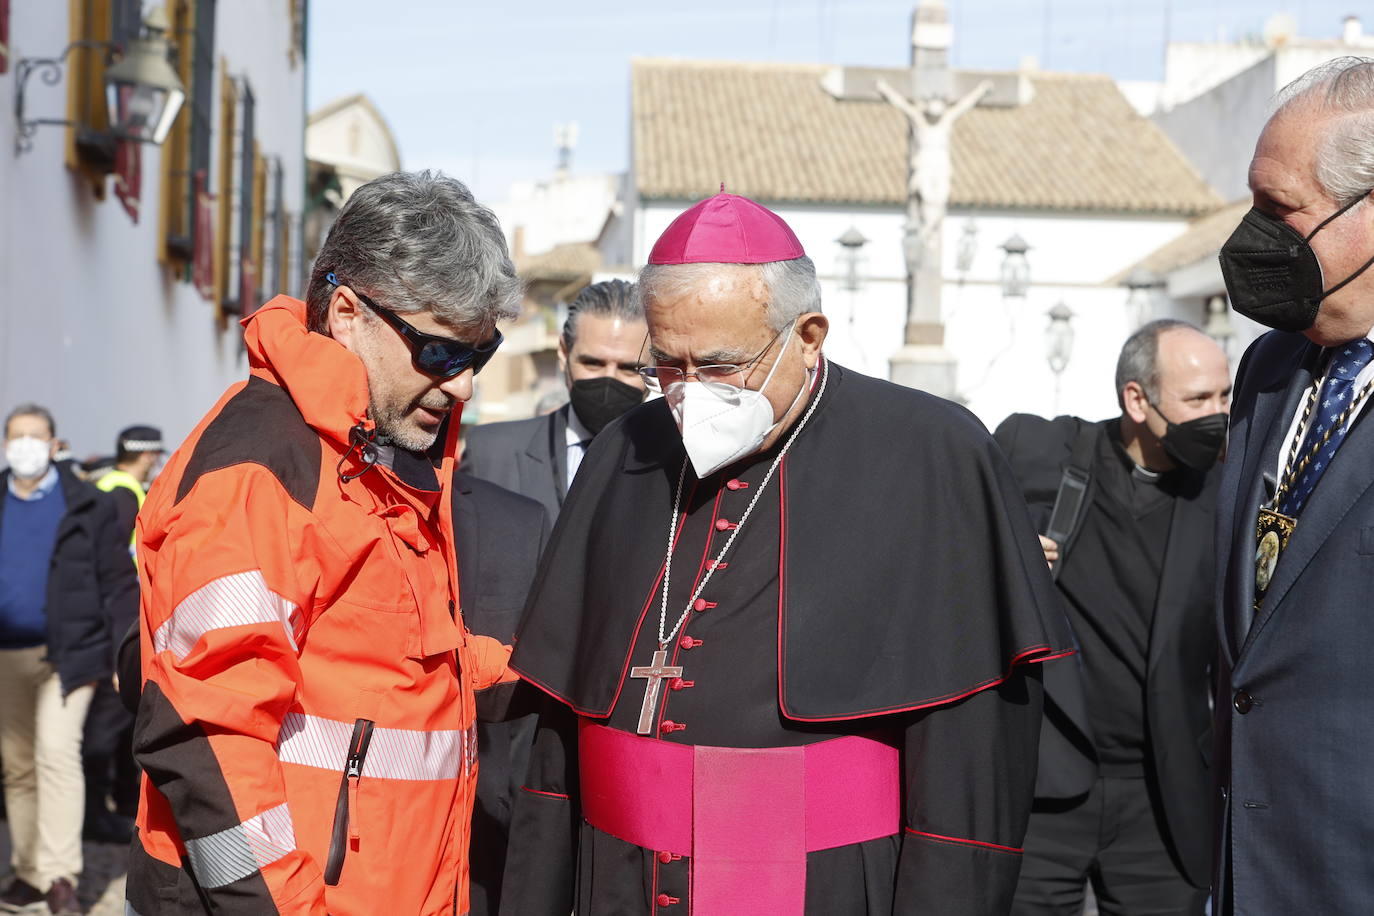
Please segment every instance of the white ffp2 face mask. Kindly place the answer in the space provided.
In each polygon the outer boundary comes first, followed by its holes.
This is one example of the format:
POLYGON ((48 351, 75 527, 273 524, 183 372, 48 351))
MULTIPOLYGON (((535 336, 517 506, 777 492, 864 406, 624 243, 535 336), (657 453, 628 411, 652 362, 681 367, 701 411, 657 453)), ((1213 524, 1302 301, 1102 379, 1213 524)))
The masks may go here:
MULTIPOLYGON (((681 434, 686 451, 697 477, 701 479, 755 451, 777 424, 773 417, 773 407, 763 394, 782 360, 793 329, 789 329, 783 348, 760 389, 754 390, 718 382, 689 382, 685 380, 670 385, 664 393, 681 434)), ((804 382, 792 404, 802 397, 808 386, 804 382)))
POLYGON ((11 471, 18 478, 30 480, 40 477, 46 472, 50 464, 51 446, 49 442, 30 436, 21 436, 6 442, 5 457, 11 471))

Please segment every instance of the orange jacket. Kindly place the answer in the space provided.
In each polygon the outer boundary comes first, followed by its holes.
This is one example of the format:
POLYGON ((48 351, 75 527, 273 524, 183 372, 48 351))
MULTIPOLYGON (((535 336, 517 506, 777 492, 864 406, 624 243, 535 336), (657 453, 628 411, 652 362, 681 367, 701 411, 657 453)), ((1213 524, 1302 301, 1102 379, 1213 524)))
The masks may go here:
POLYGON ((250 379, 230 388, 160 473, 138 520, 144 689, 134 744, 146 774, 128 880, 128 902, 142 916, 196 911, 310 914, 461 914, 467 911, 467 847, 476 769, 474 692, 512 677, 505 668, 508 648, 464 631, 458 598, 450 505, 452 449, 437 469, 428 461, 397 449, 393 466, 362 461, 369 390, 361 362, 339 344, 305 329, 303 302, 279 296, 245 321, 250 379))

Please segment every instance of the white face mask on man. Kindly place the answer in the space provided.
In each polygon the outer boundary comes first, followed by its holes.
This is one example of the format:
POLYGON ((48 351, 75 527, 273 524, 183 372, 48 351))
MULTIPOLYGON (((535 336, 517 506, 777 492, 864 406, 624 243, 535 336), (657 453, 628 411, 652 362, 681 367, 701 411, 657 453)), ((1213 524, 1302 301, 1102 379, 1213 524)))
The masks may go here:
MULTIPOLYGON (((763 394, 786 353, 796 321, 786 334, 778 357, 760 389, 754 390, 719 382, 689 382, 685 379, 668 386, 664 393, 681 434, 687 454, 699 480, 755 451, 776 426, 772 405, 763 394)), ((793 407, 809 387, 803 383, 792 403, 793 407)))
POLYGON ((5 448, 5 457, 10 469, 15 476, 21 479, 30 480, 44 476, 50 464, 51 446, 50 442, 30 436, 20 436, 8 441, 5 448))

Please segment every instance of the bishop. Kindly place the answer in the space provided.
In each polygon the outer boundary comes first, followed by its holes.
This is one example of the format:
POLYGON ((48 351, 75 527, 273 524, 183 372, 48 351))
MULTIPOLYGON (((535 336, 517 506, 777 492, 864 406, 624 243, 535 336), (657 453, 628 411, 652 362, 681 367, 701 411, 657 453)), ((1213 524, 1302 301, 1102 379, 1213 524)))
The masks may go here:
POLYGON ((814 266, 783 219, 750 199, 722 192, 681 213, 654 246, 638 285, 649 327, 647 382, 665 395, 617 419, 592 443, 553 534, 517 640, 512 666, 547 695, 527 782, 515 805, 503 914, 742 914, 852 916, 900 913, 985 916, 1007 912, 1017 877, 1034 782, 1042 695, 1037 663, 1067 654, 1070 643, 1027 509, 993 440, 971 413, 945 400, 846 370, 823 355, 827 328, 814 266))

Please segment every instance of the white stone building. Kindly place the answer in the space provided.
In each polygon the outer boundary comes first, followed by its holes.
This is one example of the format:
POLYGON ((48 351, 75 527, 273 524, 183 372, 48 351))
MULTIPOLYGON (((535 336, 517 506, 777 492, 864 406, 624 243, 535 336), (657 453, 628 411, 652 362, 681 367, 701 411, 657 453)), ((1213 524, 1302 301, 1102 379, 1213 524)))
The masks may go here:
MULTIPOLYGON (((952 140, 953 189, 944 231, 945 277, 942 303, 947 345, 957 360, 957 393, 991 427, 1011 412, 1073 413, 1096 419, 1116 413, 1112 374, 1120 345, 1145 314, 1129 306, 1121 272, 1187 229, 1192 218, 1215 210, 1222 202, 1159 129, 1137 112, 1107 77, 1028 72, 1030 101, 1016 108, 976 108, 957 122, 952 140), (1061 377, 1052 372, 1046 354, 1047 311, 1061 302, 1073 312, 1074 347, 1061 377), (1015 235, 1028 243, 1029 288, 1024 296, 1003 296, 1004 243, 1015 235)), ((640 59, 632 65, 632 164, 623 206, 600 237, 606 265, 641 266, 656 238, 679 211, 720 187, 758 200, 779 212, 793 227, 821 274, 824 308, 833 323, 825 350, 838 363, 885 378, 889 359, 903 342, 906 278, 901 246, 906 183, 907 127, 903 116, 884 102, 838 101, 821 87, 827 68, 818 66, 640 59), (860 289, 849 290, 847 262, 837 239, 852 227, 868 240, 860 250, 860 289)))
POLYGON ((367 182, 401 168, 399 149, 389 126, 376 105, 365 94, 355 94, 337 99, 310 113, 305 130, 305 154, 307 162, 307 199, 304 225, 306 261, 313 260, 341 208, 355 190, 367 182))
MULTIPOLYGON (((1145 109, 1204 177, 1230 203, 1192 223, 1188 230, 1133 266, 1147 271, 1160 285, 1154 296, 1158 313, 1194 315, 1200 311, 1211 314, 1217 335, 1225 339, 1233 362, 1265 328, 1229 311, 1217 254, 1250 205, 1247 174, 1255 143, 1273 108, 1275 93, 1315 66, 1345 55, 1374 56, 1374 37, 1365 35, 1360 20, 1353 16, 1345 18, 1338 38, 1305 38, 1292 35, 1282 19, 1272 21, 1264 40, 1206 43, 1171 43, 1167 51, 1164 81, 1155 85, 1155 107, 1145 109)), ((1150 94, 1137 87, 1133 90, 1142 98, 1150 94)))
MULTIPOLYGON (((0 120, 0 198, 5 202, 0 229, 0 411, 29 400, 48 405, 77 456, 111 452, 118 429, 137 422, 159 425, 172 444, 183 438, 229 384, 247 373, 237 318, 280 290, 299 293, 302 268, 300 229, 304 186, 305 0, 171 0, 166 7, 186 102, 164 146, 140 145, 134 171, 123 158, 117 174, 99 135, 105 126, 102 90, 103 50, 76 48, 67 58, 54 85, 32 73, 23 88, 27 116, 73 121, 75 126, 37 126, 25 151, 15 153, 20 132, 13 113, 0 120), (198 195, 196 173, 205 179, 198 195)), ((142 12, 138 0, 92 0, 86 3, 41 2, 0 5, 8 13, 6 65, 0 75, 0 94, 13 99, 21 59, 57 57, 73 41, 109 41, 142 12)))

